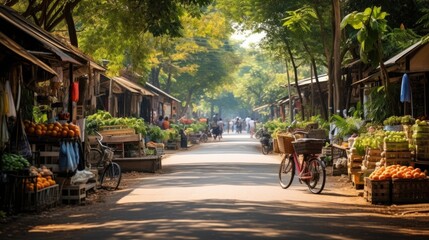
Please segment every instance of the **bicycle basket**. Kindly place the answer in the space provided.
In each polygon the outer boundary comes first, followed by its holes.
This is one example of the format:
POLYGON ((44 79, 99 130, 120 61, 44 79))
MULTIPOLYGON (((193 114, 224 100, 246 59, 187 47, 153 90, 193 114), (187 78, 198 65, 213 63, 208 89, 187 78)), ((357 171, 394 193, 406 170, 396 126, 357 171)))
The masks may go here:
POLYGON ((305 138, 292 142, 293 146, 294 149, 297 154, 317 154, 321 153, 322 149, 325 144, 325 141, 320 139, 314 139, 305 138))
POLYGON ((277 140, 278 144, 279 152, 285 154, 292 154, 294 151, 294 147, 293 149, 292 141, 295 139, 288 134, 283 133, 279 133, 277 136, 277 140))
POLYGON ((326 139, 327 135, 325 130, 323 129, 312 129, 308 131, 307 137, 309 138, 322 139, 326 139))

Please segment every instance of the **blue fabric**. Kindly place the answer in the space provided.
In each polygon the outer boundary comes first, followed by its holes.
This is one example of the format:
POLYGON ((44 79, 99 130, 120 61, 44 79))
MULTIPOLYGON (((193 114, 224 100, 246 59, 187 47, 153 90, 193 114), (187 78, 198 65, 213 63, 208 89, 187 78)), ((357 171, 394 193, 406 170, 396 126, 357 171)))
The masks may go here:
POLYGON ((405 73, 402 78, 401 88, 400 97, 400 101, 403 102, 411 102, 411 88, 409 78, 407 74, 405 73))

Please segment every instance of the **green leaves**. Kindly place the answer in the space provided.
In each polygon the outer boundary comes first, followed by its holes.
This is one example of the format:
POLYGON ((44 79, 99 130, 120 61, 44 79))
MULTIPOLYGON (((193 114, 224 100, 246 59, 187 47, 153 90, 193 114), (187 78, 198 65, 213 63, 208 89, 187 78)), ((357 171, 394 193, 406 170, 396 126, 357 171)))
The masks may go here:
POLYGON ((367 8, 362 12, 353 12, 344 17, 340 25, 343 30, 347 25, 349 25, 359 32, 355 35, 360 45, 360 54, 361 60, 365 63, 369 63, 373 65, 373 66, 377 66, 381 58, 383 57, 379 55, 383 52, 378 50, 383 47, 380 45, 381 39, 387 29, 387 22, 384 18, 389 14, 381 11, 381 7, 375 7, 371 8, 367 8))

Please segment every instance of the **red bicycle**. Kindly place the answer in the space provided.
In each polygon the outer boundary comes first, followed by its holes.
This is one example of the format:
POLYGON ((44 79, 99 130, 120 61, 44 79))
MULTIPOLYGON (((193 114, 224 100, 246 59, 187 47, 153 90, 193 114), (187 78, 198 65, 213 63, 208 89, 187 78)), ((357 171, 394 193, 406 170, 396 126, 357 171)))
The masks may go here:
POLYGON ((297 131, 291 134, 294 137, 284 137, 284 142, 286 150, 279 168, 279 181, 282 188, 286 189, 292 184, 296 171, 298 172, 298 178, 301 184, 305 183, 308 187, 311 193, 317 194, 321 193, 325 186, 326 176, 325 165, 318 155, 325 144, 325 140, 310 138, 297 138, 296 135, 301 134, 307 135, 307 132, 297 131))

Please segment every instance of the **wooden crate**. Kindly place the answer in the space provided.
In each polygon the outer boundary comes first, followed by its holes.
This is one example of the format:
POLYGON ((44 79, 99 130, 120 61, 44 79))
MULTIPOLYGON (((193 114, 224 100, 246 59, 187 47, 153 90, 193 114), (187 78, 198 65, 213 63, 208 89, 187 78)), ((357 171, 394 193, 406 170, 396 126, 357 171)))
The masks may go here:
POLYGON ((64 186, 62 190, 62 195, 61 199, 64 204, 83 204, 85 203, 86 195, 86 184, 80 184, 78 185, 72 185, 64 186))
POLYGON ((411 159, 386 159, 385 162, 385 166, 397 165, 406 166, 412 166, 414 165, 414 161, 411 159))
POLYGON ((362 172, 356 172, 351 174, 351 180, 355 189, 363 189, 364 185, 364 173, 362 172))
POLYGON ((384 152, 386 160, 391 159, 411 159, 411 152, 409 151, 403 151, 399 152, 384 152))
POLYGON ((396 204, 399 203, 429 203, 429 179, 392 179, 392 203, 396 204))
POLYGON ((391 181, 389 180, 377 181, 372 180, 365 176, 364 181, 364 196, 367 201, 373 204, 390 204, 391 202, 391 181))
POLYGON ((380 156, 373 156, 367 155, 365 158, 366 161, 371 162, 377 162, 381 160, 383 158, 380 156))
POLYGON ((416 145, 416 158, 418 159, 425 160, 429 159, 429 145, 416 145))
POLYGON ((408 142, 384 142, 384 143, 383 147, 385 152, 400 152, 409 151, 409 149, 408 142))
POLYGON ((99 133, 104 136, 108 136, 123 135, 130 135, 135 134, 135 130, 124 125, 114 125, 110 126, 104 126, 100 127, 100 129, 99 133))
POLYGON ((368 148, 366 151, 366 155, 369 156, 377 157, 381 157, 381 152, 383 152, 379 149, 368 148))

